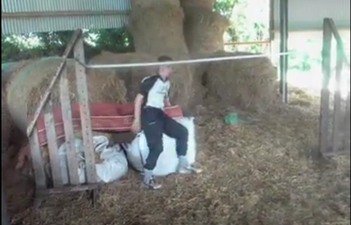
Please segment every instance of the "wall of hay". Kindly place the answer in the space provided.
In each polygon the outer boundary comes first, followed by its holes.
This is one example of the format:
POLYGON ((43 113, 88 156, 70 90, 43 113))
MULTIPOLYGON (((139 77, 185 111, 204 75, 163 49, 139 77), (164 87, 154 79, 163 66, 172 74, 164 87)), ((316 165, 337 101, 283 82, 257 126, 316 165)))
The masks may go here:
MULTIPOLYGON (((52 57, 38 60, 34 60, 27 63, 27 65, 18 70, 9 83, 7 89, 7 101, 10 113, 16 124, 22 131, 25 131, 28 121, 27 116, 34 113, 43 95, 54 75, 61 61, 61 58, 52 57)), ((112 69, 104 69, 94 70, 87 70, 87 81, 89 102, 107 102, 122 103, 126 102, 126 89, 122 80, 121 81, 112 69)), ((77 102, 78 98, 76 85, 75 72, 75 65, 73 60, 69 60, 67 63, 67 72, 69 81, 70 95, 71 102, 77 102)), ((51 97, 54 105, 60 104, 60 95, 59 82, 57 82, 52 92, 51 97)))
MULTIPOLYGON (((269 58, 254 58, 252 59, 242 59, 229 61, 215 62, 209 63, 206 69, 206 85, 208 89, 208 93, 217 100, 229 105, 245 110, 252 110, 261 112, 273 107, 278 103, 279 95, 278 93, 277 70, 272 64, 269 58)), ((250 53, 238 53, 217 52, 213 56, 219 57, 228 56, 250 55, 250 53)))
MULTIPOLYGON (((152 0, 148 1, 142 0, 134 0, 136 1, 131 1, 132 7, 130 18, 129 28, 132 34, 135 48, 137 53, 145 53, 157 56, 162 55, 168 55, 175 59, 188 59, 188 51, 183 32, 183 23, 184 15, 179 0, 172 0, 162 1, 152 0)), ((171 78, 171 85, 170 95, 172 103, 181 105, 185 109, 190 106, 190 101, 193 95, 192 85, 193 79, 190 67, 186 65, 179 66, 174 66, 175 71, 171 78)))

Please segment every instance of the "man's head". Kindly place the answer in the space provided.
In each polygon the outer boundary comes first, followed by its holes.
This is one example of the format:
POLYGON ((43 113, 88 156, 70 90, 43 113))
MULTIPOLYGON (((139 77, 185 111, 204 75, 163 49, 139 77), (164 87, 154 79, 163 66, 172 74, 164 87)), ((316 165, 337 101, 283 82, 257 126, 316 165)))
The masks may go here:
MULTIPOLYGON (((159 72, 158 70, 159 75, 165 78, 167 78, 172 74, 173 70, 172 66, 168 65, 161 65, 159 68, 159 72)), ((163 55, 159 57, 158 58, 158 62, 166 62, 173 61, 173 59, 172 58, 168 56, 163 55)))

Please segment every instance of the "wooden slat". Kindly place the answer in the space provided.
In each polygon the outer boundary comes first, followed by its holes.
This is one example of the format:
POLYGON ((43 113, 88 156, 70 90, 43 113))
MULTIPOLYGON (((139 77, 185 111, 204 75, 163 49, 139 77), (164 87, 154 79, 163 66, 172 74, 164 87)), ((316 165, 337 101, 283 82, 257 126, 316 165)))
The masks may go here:
POLYGON ((44 190, 41 190, 36 193, 41 196, 42 196, 54 194, 58 194, 70 192, 77 192, 91 190, 97 188, 99 184, 90 184, 86 185, 82 185, 66 187, 57 188, 44 190))
POLYGON ((46 134, 48 142, 48 146, 50 163, 51 171, 53 182, 54 187, 59 187, 63 186, 62 177, 60 166, 58 150, 57 142, 56 138, 55 123, 52 111, 52 102, 53 101, 49 100, 46 105, 44 109, 45 112, 44 117, 46 134))
POLYGON ((36 186, 38 189, 42 189, 47 188, 46 183, 46 178, 44 170, 43 162, 37 134, 37 128, 35 127, 30 137, 29 136, 30 149, 33 167, 34 171, 36 186))
POLYGON ((340 145, 340 132, 339 125, 341 121, 341 104, 342 100, 341 95, 341 76, 343 64, 344 55, 343 52, 343 47, 341 43, 337 43, 337 55, 336 70, 335 81, 334 108, 333 129, 332 145, 332 149, 334 153, 336 153, 340 145))
MULTIPOLYGON (((88 93, 86 77, 86 71, 84 67, 78 62, 75 63, 76 71, 77 88, 80 107, 81 120, 83 141, 84 145, 85 155, 86 170, 87 178, 88 183, 96 183, 96 170, 93 144, 91 124, 90 117, 90 109, 88 99, 88 93)), ((74 48, 74 57, 79 61, 83 63, 85 62, 84 50, 83 41, 82 37, 80 37, 77 42, 74 48)))
POLYGON ((322 153, 326 153, 329 146, 328 140, 329 138, 329 134, 328 130, 329 124, 329 85, 331 70, 331 46, 332 34, 327 19, 324 19, 323 28, 323 43, 322 60, 323 80, 321 94, 320 114, 319 141, 319 149, 322 153))
POLYGON ((69 173, 70 184, 75 185, 79 185, 78 166, 78 160, 76 152, 75 144, 74 139, 74 131, 73 127, 72 120, 71 104, 69 96, 69 90, 67 74, 67 64, 63 68, 62 73, 60 79, 60 96, 62 115, 64 130, 66 147, 69 173))
POLYGON ((66 63, 66 60, 68 56, 76 42, 77 38, 82 34, 82 29, 81 31, 80 29, 75 31, 63 54, 63 60, 61 64, 59 66, 56 72, 44 94, 34 114, 34 118, 33 119, 29 124, 27 128, 27 136, 29 137, 31 134, 42 110, 49 97, 50 94, 55 84, 57 79, 61 74, 62 69, 66 63))

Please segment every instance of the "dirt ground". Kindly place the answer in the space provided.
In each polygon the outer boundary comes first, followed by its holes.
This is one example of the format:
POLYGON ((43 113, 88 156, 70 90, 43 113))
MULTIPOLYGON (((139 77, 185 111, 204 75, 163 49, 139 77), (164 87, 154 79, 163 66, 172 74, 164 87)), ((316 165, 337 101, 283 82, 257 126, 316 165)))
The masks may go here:
POLYGON ((246 118, 246 122, 236 127, 231 127, 223 122, 225 114, 236 109, 214 105, 210 108, 198 106, 196 119, 198 144, 198 162, 205 171, 197 176, 189 175, 185 176, 173 175, 160 179, 163 185, 163 190, 151 191, 141 188, 139 175, 130 170, 124 180, 101 187, 98 207, 93 208, 86 193, 59 195, 49 197, 39 209, 30 208, 15 215, 12 219, 13 224, 34 225, 67 225, 123 225, 181 225, 193 225, 206 224, 213 225, 240 224, 259 225, 312 224, 324 225, 339 224, 350 224, 350 156, 341 156, 329 161, 316 161, 311 158, 310 150, 317 140, 318 107, 306 106, 294 106, 258 115, 239 112, 240 118, 246 118))

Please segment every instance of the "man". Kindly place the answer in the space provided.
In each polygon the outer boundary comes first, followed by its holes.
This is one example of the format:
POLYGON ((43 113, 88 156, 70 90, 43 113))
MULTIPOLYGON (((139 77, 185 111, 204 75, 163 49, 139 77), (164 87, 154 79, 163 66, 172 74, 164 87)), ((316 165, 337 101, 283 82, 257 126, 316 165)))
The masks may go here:
MULTIPOLYGON (((164 107, 171 106, 168 95, 170 86, 168 78, 172 73, 174 71, 170 65, 159 66, 158 73, 155 75, 146 77, 142 80, 139 92, 135 99, 134 121, 131 130, 137 134, 142 129, 146 137, 147 143, 150 151, 144 166, 144 175, 143 182, 145 186, 151 189, 158 189, 162 187, 154 181, 153 170, 155 167, 159 156, 163 150, 163 142, 162 137, 163 133, 171 137, 176 139, 176 149, 179 160, 178 173, 197 173, 202 172, 191 165, 190 165, 186 158, 188 137, 188 130, 183 126, 168 116, 164 112, 164 107)), ((158 59, 159 62, 163 62, 172 61, 172 58, 165 56, 160 56, 158 59)))

